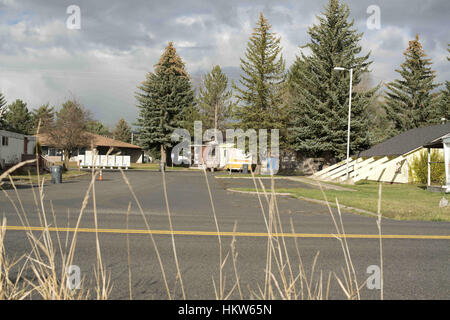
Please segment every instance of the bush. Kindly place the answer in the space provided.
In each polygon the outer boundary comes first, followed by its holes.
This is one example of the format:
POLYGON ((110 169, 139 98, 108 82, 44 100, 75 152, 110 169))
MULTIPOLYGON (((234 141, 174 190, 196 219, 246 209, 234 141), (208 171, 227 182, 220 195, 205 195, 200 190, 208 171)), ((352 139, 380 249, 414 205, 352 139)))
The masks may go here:
MULTIPOLYGON (((427 170, 428 155, 426 150, 422 150, 419 154, 414 156, 410 164, 409 169, 410 176, 413 178, 413 181, 421 183, 426 184, 428 179, 428 168, 427 170)), ((431 150, 431 183, 436 183, 441 185, 445 184, 445 170, 444 157, 442 153, 437 150, 431 150)))

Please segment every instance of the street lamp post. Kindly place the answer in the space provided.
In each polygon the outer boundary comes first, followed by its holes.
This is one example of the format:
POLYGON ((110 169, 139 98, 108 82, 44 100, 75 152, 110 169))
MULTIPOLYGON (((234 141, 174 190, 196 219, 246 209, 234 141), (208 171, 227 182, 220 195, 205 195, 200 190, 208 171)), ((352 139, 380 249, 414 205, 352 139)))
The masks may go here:
POLYGON ((334 70, 343 71, 349 71, 350 73, 350 81, 349 98, 348 119, 348 123, 347 144, 347 149, 346 170, 346 180, 349 181, 349 171, 350 141, 350 132, 351 114, 351 110, 352 90, 352 86, 353 68, 348 69, 341 67, 335 67, 334 70))

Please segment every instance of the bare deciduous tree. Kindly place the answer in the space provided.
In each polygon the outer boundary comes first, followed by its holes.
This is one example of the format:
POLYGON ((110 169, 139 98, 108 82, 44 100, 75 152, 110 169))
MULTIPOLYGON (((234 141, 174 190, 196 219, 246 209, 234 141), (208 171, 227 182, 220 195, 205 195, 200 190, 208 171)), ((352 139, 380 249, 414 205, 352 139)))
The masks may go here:
POLYGON ((56 118, 54 123, 42 128, 43 134, 47 135, 50 144, 54 147, 62 150, 64 158, 64 166, 66 170, 69 164, 69 160, 72 153, 76 149, 89 146, 91 138, 89 134, 85 130, 87 121, 89 120, 89 112, 82 107, 76 100, 69 100, 62 105, 62 109, 56 113, 56 118))

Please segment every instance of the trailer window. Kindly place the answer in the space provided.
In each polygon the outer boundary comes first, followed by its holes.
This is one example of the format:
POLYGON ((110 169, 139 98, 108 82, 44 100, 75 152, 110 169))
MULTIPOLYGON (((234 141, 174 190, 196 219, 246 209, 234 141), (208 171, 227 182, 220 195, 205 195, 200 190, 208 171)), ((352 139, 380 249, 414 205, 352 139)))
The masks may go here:
POLYGON ((8 137, 6 136, 2 136, 2 146, 7 146, 8 144, 8 137))

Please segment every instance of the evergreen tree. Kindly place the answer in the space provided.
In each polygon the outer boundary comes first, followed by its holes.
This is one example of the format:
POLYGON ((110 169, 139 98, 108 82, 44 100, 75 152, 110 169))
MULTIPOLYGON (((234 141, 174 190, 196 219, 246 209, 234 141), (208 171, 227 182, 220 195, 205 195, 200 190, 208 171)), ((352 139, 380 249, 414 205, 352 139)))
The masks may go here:
POLYGON ((446 80, 445 88, 441 93, 441 100, 439 106, 439 110, 440 118, 445 118, 448 122, 450 119, 450 82, 446 80))
POLYGON ((391 126, 390 122, 387 118, 385 107, 385 96, 381 93, 377 92, 377 96, 367 109, 369 114, 369 131, 372 145, 378 144, 386 140, 391 137, 391 126))
MULTIPOLYGON (((100 121, 96 120, 87 120, 86 123, 85 128, 88 132, 103 136, 110 136, 111 134, 108 128, 103 125, 100 121)), ((89 113, 87 116, 89 117, 89 113)))
MULTIPOLYGON (((293 65, 290 70, 288 78, 290 102, 290 124, 289 135, 291 147, 300 154, 304 156, 323 157, 328 161, 345 158, 347 150, 349 88, 350 71, 335 71, 334 67, 342 67, 348 69, 353 68, 353 86, 357 87, 361 81, 363 74, 369 72, 368 68, 371 63, 369 59, 370 53, 360 56, 362 49, 359 43, 362 36, 353 26, 355 21, 349 19, 350 11, 347 5, 336 0, 330 0, 321 16, 317 16, 319 23, 307 29, 311 41, 302 48, 310 48, 311 54, 307 56, 302 52, 293 65)), ((368 128, 368 118, 367 109, 372 102, 376 91, 379 88, 353 90, 351 100, 351 120, 350 155, 370 147, 370 136, 368 128)))
POLYGON ((149 150, 160 149, 161 155, 161 162, 165 164, 167 158, 166 153, 172 147, 174 143, 171 139, 171 135, 175 129, 184 127, 190 129, 192 120, 190 116, 193 114, 195 105, 193 92, 189 76, 185 70, 185 64, 177 53, 171 41, 166 48, 155 68, 155 73, 147 73, 146 80, 138 87, 139 91, 136 94, 139 109, 139 117, 137 122, 139 139, 138 140, 141 146, 149 150))
POLYGON ((24 134, 31 134, 32 132, 33 124, 31 114, 28 110, 26 103, 19 99, 9 105, 5 116, 6 126, 8 130, 19 133, 24 134))
POLYGON ((197 121, 201 121, 201 115, 197 107, 195 99, 195 94, 194 89, 192 92, 193 102, 191 105, 187 106, 184 108, 182 117, 183 119, 181 122, 183 128, 189 131, 190 135, 193 136, 194 134, 194 122, 197 121))
POLYGON ((276 34, 270 31, 271 26, 261 12, 259 19, 247 45, 244 59, 240 58, 241 64, 242 74, 239 81, 240 85, 232 84, 237 93, 236 96, 238 105, 235 109, 235 115, 239 121, 238 126, 244 130, 249 129, 280 129, 284 127, 283 116, 283 85, 285 78, 285 62, 281 54, 280 39, 276 34))
POLYGON ((114 139, 125 142, 130 143, 131 141, 131 129, 127 123, 123 118, 121 118, 116 125, 116 126, 113 132, 114 139))
MULTIPOLYGON (((440 118, 444 118, 448 121, 450 121, 450 81, 447 80, 445 83, 445 88, 441 91, 439 107, 438 113, 439 111, 439 116, 440 118)), ((447 60, 450 61, 450 57, 447 57, 447 60)), ((449 51, 450 53, 450 49, 446 49, 449 51)))
MULTIPOLYGON (((370 138, 371 144, 375 145, 384 141, 390 137, 389 133, 390 129, 390 122, 387 120, 386 113, 384 106, 385 100, 384 93, 377 91, 372 100, 368 105, 366 110, 368 114, 368 127, 370 138)), ((353 92, 363 92, 369 90, 374 87, 372 78, 371 73, 368 72, 361 75, 361 80, 359 84, 353 88, 353 92)))
POLYGON ((7 102, 5 98, 1 92, 0 93, 0 129, 4 129, 5 127, 5 117, 7 109, 7 102))
POLYGON ((438 101, 439 95, 431 92, 440 84, 434 83, 435 73, 431 68, 431 59, 427 59, 417 34, 415 39, 409 42, 409 46, 404 53, 405 57, 405 61, 396 71, 401 75, 402 79, 398 79, 393 82, 387 84, 386 111, 388 118, 392 123, 392 136, 407 130, 425 125, 439 122, 438 101))
POLYGON ((42 131, 43 129, 52 125, 54 121, 55 116, 55 112, 54 107, 49 107, 51 106, 47 103, 36 109, 32 111, 33 131, 35 134, 39 124, 39 120, 40 122, 40 130, 42 131))
POLYGON ((202 85, 199 90, 198 102, 198 106, 204 128, 223 130, 226 128, 226 122, 230 116, 231 112, 232 104, 230 100, 232 96, 232 91, 228 90, 228 79, 219 66, 217 65, 204 77, 202 85))

